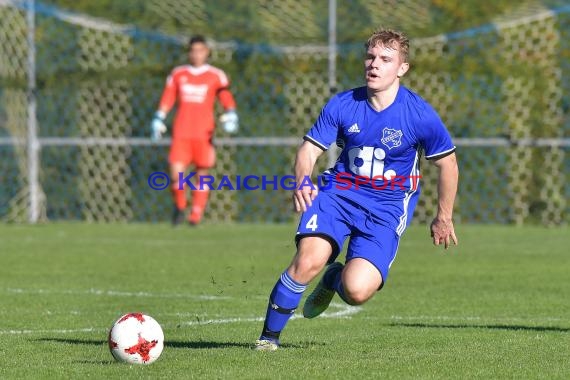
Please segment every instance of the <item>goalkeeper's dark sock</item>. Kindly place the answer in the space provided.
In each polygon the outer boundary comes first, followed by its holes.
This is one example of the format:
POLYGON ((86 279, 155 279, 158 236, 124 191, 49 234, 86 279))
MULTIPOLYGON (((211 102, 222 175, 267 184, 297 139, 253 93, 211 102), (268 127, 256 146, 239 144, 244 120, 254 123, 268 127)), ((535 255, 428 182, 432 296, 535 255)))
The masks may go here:
POLYGON ((277 282, 272 291, 270 297, 263 329, 260 339, 269 339, 278 342, 280 334, 290 318, 294 313, 300 302, 303 293, 307 286, 294 281, 285 270, 277 282))

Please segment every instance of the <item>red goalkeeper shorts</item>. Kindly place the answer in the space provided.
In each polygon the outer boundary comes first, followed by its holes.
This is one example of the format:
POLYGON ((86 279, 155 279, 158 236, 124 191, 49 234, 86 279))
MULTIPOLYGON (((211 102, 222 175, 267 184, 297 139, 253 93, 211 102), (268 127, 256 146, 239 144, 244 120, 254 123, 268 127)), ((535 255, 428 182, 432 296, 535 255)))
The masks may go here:
POLYGON ((177 139, 173 139, 171 145, 168 160, 170 164, 181 163, 187 166, 192 164, 197 168, 205 168, 203 169, 212 168, 215 164, 215 151, 214 147, 209 139, 183 139, 179 138, 177 139))

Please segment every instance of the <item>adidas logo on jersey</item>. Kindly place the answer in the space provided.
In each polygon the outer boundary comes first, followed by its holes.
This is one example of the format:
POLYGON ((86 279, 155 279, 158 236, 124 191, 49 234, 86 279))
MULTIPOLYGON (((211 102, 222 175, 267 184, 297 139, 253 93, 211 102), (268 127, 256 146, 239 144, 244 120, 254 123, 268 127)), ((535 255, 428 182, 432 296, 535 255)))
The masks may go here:
POLYGON ((359 133, 360 131, 359 127, 358 127, 357 123, 354 123, 348 130, 347 132, 350 133, 359 133))

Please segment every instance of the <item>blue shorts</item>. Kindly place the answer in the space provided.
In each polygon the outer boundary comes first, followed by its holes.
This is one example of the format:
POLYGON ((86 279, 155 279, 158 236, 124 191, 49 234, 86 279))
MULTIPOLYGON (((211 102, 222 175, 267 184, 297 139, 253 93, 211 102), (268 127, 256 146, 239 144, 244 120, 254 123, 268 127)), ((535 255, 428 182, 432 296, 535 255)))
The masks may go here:
POLYGON ((352 201, 338 195, 325 192, 320 192, 307 211, 302 214, 295 239, 297 245, 302 238, 308 236, 321 236, 332 244, 332 253, 328 263, 334 262, 340 253, 346 239, 350 237, 346 255, 347 262, 354 258, 363 258, 370 262, 378 269, 382 276, 383 285, 388 277, 390 267, 396 256, 400 237, 390 228, 380 224, 371 216, 369 211, 352 201))

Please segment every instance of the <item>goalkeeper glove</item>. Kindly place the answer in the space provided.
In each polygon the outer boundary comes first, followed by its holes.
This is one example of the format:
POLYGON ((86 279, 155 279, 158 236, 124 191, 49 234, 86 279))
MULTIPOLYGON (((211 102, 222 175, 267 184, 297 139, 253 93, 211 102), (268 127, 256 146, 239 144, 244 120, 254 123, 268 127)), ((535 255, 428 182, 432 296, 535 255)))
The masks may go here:
POLYGON ((231 110, 224 113, 224 114, 220 116, 220 121, 222 124, 224 130, 229 133, 235 133, 238 131, 239 125, 239 119, 237 113, 233 110, 231 110))
POLYGON ((162 134, 166 132, 167 128, 164 122, 165 117, 166 119, 166 115, 165 113, 161 111, 157 111, 155 114, 151 124, 152 133, 151 136, 152 140, 159 140, 162 136, 162 134))

